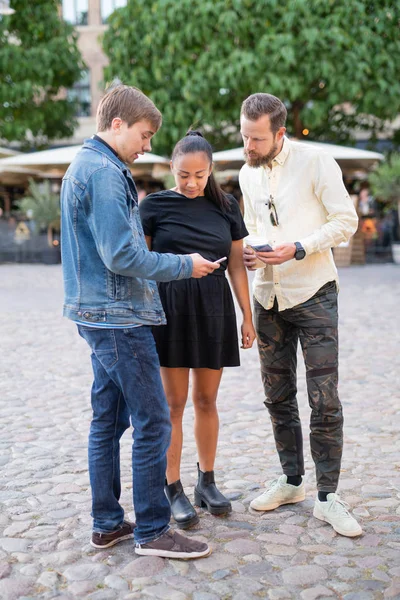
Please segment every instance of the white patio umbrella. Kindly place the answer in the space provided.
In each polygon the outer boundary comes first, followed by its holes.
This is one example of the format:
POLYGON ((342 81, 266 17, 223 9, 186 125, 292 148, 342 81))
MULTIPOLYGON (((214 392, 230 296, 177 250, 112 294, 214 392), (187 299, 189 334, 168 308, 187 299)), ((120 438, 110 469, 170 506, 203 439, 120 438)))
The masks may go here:
MULTIPOLYGON (((82 146, 80 145, 75 145, 35 152, 16 155, 0 160, 0 168, 5 166, 24 167, 39 169, 43 172, 51 172, 60 174, 62 176, 82 146)), ((169 160, 151 153, 147 153, 137 159, 131 169, 134 173, 139 172, 151 171, 153 164, 166 164, 167 167, 169 160)))
MULTIPOLYGON (((301 141, 291 140, 292 143, 299 144, 314 148, 320 152, 326 153, 332 156, 339 164, 343 170, 368 170, 375 164, 380 161, 384 160, 384 155, 380 153, 368 151, 356 148, 310 141, 301 141)), ((244 163, 244 152, 243 147, 233 149, 214 153, 213 158, 214 162, 219 170, 238 168, 244 163)))
POLYGON ((57 178, 57 175, 41 171, 31 167, 25 167, 9 165, 0 166, 0 185, 11 186, 22 186, 27 184, 30 178, 39 179, 46 179, 48 178, 52 179, 57 178))
POLYGON ((18 151, 12 150, 9 148, 4 147, 0 147, 0 159, 3 158, 13 156, 20 154, 18 151))

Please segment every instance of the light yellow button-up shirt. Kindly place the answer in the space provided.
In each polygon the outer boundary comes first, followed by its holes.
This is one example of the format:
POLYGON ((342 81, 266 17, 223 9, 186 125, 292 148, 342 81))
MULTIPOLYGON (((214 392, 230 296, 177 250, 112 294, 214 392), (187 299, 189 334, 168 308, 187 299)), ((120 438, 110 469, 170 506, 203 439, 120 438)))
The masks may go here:
POLYGON ((254 296, 265 309, 271 309, 276 296, 280 312, 309 300, 325 283, 334 280, 338 283, 338 276, 331 249, 343 242, 347 242, 357 229, 358 217, 353 203, 343 183, 341 169, 332 157, 298 142, 292 142, 285 136, 281 152, 272 160, 272 168, 266 167, 252 168, 245 164, 240 171, 239 180, 244 200, 245 222, 250 235, 260 238, 274 246, 287 242, 300 242, 307 253, 303 260, 293 259, 279 265, 257 269, 253 285, 254 296), (274 227, 271 222, 268 201, 272 196, 280 224, 274 227))

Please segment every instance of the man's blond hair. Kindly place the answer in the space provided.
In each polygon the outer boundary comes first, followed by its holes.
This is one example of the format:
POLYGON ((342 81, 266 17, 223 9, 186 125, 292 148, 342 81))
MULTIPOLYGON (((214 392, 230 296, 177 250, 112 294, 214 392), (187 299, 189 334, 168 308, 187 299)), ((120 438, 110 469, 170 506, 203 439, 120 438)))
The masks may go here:
POLYGON ((162 116, 160 112, 153 103, 142 91, 137 88, 120 84, 106 92, 99 104, 96 117, 97 127, 97 131, 102 132, 110 129, 114 118, 118 118, 127 123, 129 127, 140 121, 148 121, 156 131, 161 127, 162 121, 162 116))

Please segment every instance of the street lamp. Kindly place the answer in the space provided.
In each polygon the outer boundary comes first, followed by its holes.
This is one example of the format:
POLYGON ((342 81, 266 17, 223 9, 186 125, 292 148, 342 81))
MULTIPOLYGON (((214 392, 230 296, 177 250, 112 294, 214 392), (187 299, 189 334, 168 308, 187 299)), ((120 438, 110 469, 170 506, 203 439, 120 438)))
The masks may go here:
POLYGON ((0 15, 7 15, 5 16, 11 15, 15 13, 15 10, 11 8, 10 9, 9 3, 10 5, 10 0, 0 0, 0 15))

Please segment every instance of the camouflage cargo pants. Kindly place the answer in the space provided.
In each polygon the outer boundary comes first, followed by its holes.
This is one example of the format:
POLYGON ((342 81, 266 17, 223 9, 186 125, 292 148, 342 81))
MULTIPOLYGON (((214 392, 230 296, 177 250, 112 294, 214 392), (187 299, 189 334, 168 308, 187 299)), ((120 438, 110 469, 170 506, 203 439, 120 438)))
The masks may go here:
POLYGON ((297 400, 296 369, 298 339, 301 343, 306 369, 308 399, 311 410, 310 427, 310 439, 311 453, 316 467, 317 489, 323 491, 336 492, 339 477, 343 442, 343 423, 342 408, 338 395, 338 320, 336 283, 330 282, 322 287, 314 296, 305 302, 292 308, 279 312, 276 300, 272 309, 266 310, 254 298, 255 318, 262 377, 266 399, 265 404, 269 412, 272 423, 276 446, 284 473, 289 476, 304 475, 303 442, 297 400))

